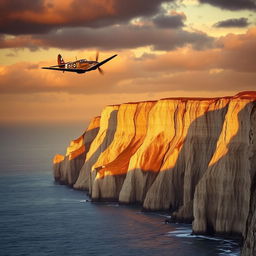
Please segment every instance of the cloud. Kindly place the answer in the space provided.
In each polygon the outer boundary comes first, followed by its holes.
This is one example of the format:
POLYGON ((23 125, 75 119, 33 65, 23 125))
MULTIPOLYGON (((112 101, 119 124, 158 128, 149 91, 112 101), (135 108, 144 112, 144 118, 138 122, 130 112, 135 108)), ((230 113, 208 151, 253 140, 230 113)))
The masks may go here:
MULTIPOLYGON (((123 70, 119 70, 109 69, 104 77, 95 72, 95 73, 85 75, 69 74, 51 71, 32 70, 23 65, 12 66, 9 70, 4 70, 5 74, 0 76, 0 89, 1 95, 22 95, 24 94, 31 95, 39 93, 67 93, 72 95, 76 94, 87 95, 108 95, 107 98, 114 94, 129 94, 133 95, 139 93, 158 93, 168 91, 170 92, 180 90, 191 92, 192 91, 224 91, 235 90, 239 91, 246 90, 253 90, 255 87, 256 72, 237 72, 233 70, 201 69, 203 70, 187 70, 180 72, 174 72, 170 70, 161 71, 157 70, 153 72, 133 62, 128 62, 123 70)), ((155 66, 159 63, 155 61, 155 66)))
POLYGON ((35 51, 39 49, 40 47, 44 47, 41 41, 36 39, 33 39, 32 36, 27 35, 23 36, 25 35, 10 38, 4 35, 0 35, 0 48, 4 49, 8 48, 12 49, 11 48, 19 49, 17 48, 27 48, 31 50, 31 51, 35 51))
POLYGON ((244 34, 236 35, 232 34, 222 37, 215 42, 215 47, 201 51, 198 51, 194 49, 188 49, 185 51, 181 49, 152 58, 143 60, 144 62, 144 66, 150 70, 167 71, 176 71, 197 70, 220 69, 228 69, 239 72, 255 72, 256 68, 255 55, 256 57, 256 27, 250 29, 244 34))
POLYGON ((135 93, 150 92, 158 92, 183 90, 186 91, 212 91, 213 93, 217 91, 224 91, 237 90, 235 91, 254 90, 255 86, 256 73, 236 72, 229 70, 219 72, 199 71, 190 71, 173 73, 173 74, 157 76, 156 74, 152 74, 152 76, 148 76, 144 78, 138 78, 122 82, 119 87, 120 91, 127 93, 131 92, 135 93))
POLYGON ((150 72, 179 72, 205 70, 219 69, 220 70, 231 70, 235 72, 242 72, 255 73, 256 67, 255 57, 256 55, 256 28, 251 28, 244 34, 238 35, 230 34, 217 40, 213 49, 206 49, 202 51, 198 51, 194 49, 181 49, 151 58, 144 59, 144 67, 150 72))
POLYGON ((154 18, 153 21, 156 26, 160 28, 180 28, 184 26, 184 22, 182 21, 186 18, 182 15, 175 14, 177 15, 160 15, 154 18))
POLYGON ((247 33, 238 35, 233 34, 229 34, 225 37, 221 37, 216 43, 222 50, 220 54, 221 56, 220 65, 224 68, 231 68, 236 71, 255 72, 256 68, 255 55, 256 57, 256 27, 248 29, 247 33))
POLYGON ((150 46, 157 50, 170 50, 190 44, 197 49, 203 49, 211 46, 214 39, 201 32, 189 32, 184 30, 172 29, 160 29, 153 26, 145 26, 123 25, 121 26, 113 26, 105 28, 94 29, 88 28, 68 28, 59 30, 48 34, 28 36, 18 36, 14 38, 0 37, 0 48, 28 48, 32 50, 35 50, 39 48, 50 47, 66 49, 75 49, 98 48, 103 50, 137 48, 137 47, 150 46))
POLYGON ((106 93, 111 92, 113 87, 119 80, 126 79, 130 76, 136 76, 136 70, 131 70, 128 72, 130 66, 129 59, 124 64, 124 60, 116 58, 110 62, 106 66, 102 67, 106 74, 105 76, 102 76, 96 71, 80 75, 75 73, 66 73, 55 71, 43 70, 39 68, 48 64, 44 63, 36 63, 22 62, 7 66, 0 66, 0 94, 27 94, 55 92, 61 92, 89 94, 96 93, 106 93))
POLYGON ((247 18, 240 18, 238 19, 229 19, 217 22, 217 23, 213 25, 216 27, 222 28, 221 27, 227 28, 232 27, 236 27, 240 28, 249 26, 251 24, 249 23, 247 18))
POLYGON ((109 26, 115 24, 126 23, 135 17, 150 16, 158 13, 160 7, 163 2, 172 2, 175 0, 162 1, 164 0, 151 0, 153 1, 141 0, 134 1, 126 0, 68 0, 64 1, 58 0, 16 0, 12 1, 6 0, 0 0, 0 7, 1 11, 0 20, 0 33, 16 35, 25 34, 39 34, 66 27, 92 27, 92 28, 109 26))
MULTIPOLYGON (((82 133, 87 126, 92 117, 100 115, 104 107, 108 105, 118 104, 128 102, 136 102, 150 100, 158 100, 163 98, 180 97, 180 96, 187 97, 218 97, 229 96, 237 94, 242 89, 238 87, 227 90, 216 91, 196 90, 193 91, 189 90, 172 90, 168 87, 166 91, 156 92, 128 93, 115 93, 109 94, 107 98, 105 94, 89 94, 91 95, 81 94, 55 93, 41 93, 31 94, 9 95, 0 95, 0 100, 3 106, 0 110, 0 121, 2 125, 8 124, 9 125, 25 124, 25 125, 38 123, 40 126, 50 124, 51 130, 56 124, 57 123, 61 124, 58 128, 68 127, 69 131, 75 128, 76 132, 72 134, 82 133)), ((190 83, 191 87, 194 84, 190 83)))
POLYGON ((223 9, 234 10, 246 10, 244 9, 251 10, 255 10, 256 8, 256 4, 255 0, 199 0, 200 3, 207 3, 217 7, 219 7, 223 9))
MULTIPOLYGON (((202 50, 197 50, 189 46, 181 48, 159 55, 144 55, 140 58, 135 58, 129 50, 124 51, 102 68, 106 71, 105 76, 100 76, 98 72, 91 72, 81 75, 40 69, 39 67, 54 63, 19 63, 8 66, 0 66, 0 94, 20 94, 49 93, 64 92, 72 94, 100 94, 127 93, 129 94, 151 92, 159 92, 177 90, 186 90, 190 91, 199 90, 219 91, 224 90, 251 90, 255 89, 256 71, 256 64, 255 60, 256 52, 256 28, 250 28, 247 33, 239 35, 234 35, 230 34, 217 40, 215 44, 215 48, 202 50)), ((112 52, 107 54, 103 52, 101 59, 111 56, 112 52)))
POLYGON ((12 12, 20 12, 28 10, 35 12, 39 12, 44 9, 44 0, 11 0, 13 1, 5 0, 1 0, 0 3, 0 8, 2 12, 8 14, 8 15, 12 12))
POLYGON ((49 30, 49 25, 45 24, 35 23, 25 16, 33 13, 35 17, 37 15, 42 15, 42 13, 46 11, 45 5, 44 4, 44 0, 15 0, 11 1, 5 0, 0 0, 0 33, 4 34, 4 33, 8 34, 31 33, 45 32, 49 30))

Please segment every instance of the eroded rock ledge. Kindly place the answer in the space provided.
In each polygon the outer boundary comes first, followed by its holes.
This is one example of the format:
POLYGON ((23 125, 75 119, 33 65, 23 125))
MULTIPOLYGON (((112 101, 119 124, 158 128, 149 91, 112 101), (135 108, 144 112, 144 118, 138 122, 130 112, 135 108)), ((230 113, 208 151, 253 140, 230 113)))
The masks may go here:
POLYGON ((139 203, 147 210, 169 210, 177 220, 193 222, 193 232, 198 233, 242 234, 251 241, 251 237, 255 238, 255 191, 252 185, 255 178, 256 146, 255 136, 256 132, 256 92, 242 92, 232 97, 212 98, 170 98, 157 101, 151 101, 108 106, 103 110, 101 117, 93 120, 85 133, 76 140, 72 141, 65 156, 56 155, 54 159, 54 176, 56 180, 79 189, 88 190, 92 200, 99 201, 113 200, 123 203, 139 203), (251 222, 254 226, 254 230, 250 231, 251 222))

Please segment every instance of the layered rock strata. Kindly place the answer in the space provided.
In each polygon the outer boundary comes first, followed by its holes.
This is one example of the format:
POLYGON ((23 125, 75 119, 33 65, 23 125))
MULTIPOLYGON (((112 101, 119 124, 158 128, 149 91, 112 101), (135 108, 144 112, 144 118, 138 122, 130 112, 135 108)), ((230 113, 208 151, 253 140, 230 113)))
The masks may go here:
POLYGON ((66 155, 64 156, 59 154, 54 157, 53 162, 54 175, 55 181, 72 186, 77 180, 81 169, 83 165, 86 158, 87 152, 89 151, 91 143, 95 138, 99 130, 100 117, 95 117, 90 123, 86 131, 78 138, 72 141, 71 142, 66 151, 66 155))
MULTIPOLYGON (((66 182, 75 188, 87 190, 94 201, 114 200, 123 203, 139 203, 147 210, 166 210, 171 212, 175 220, 193 222, 193 232, 198 233, 210 233, 241 234, 246 233, 249 240, 250 234, 249 228, 245 229, 247 223, 255 221, 254 215, 249 215, 251 219, 247 221, 248 212, 253 212, 254 193, 251 185, 254 177, 255 163, 255 126, 256 92, 244 92, 232 97, 214 98, 172 98, 146 102, 124 104, 106 107, 102 113, 98 132, 88 148, 88 152, 73 158, 78 164, 72 170, 69 157, 55 156, 55 179, 66 182)), ((84 144, 78 140, 75 145, 84 144)), ((87 132, 82 136, 85 138, 87 132)))

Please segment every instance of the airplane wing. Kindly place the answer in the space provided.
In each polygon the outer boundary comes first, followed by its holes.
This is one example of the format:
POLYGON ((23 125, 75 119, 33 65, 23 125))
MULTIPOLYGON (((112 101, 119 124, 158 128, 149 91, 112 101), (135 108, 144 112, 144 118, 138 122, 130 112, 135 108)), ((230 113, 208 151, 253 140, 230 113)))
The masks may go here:
POLYGON ((49 67, 42 67, 42 69, 47 69, 51 70, 64 71, 71 72, 84 73, 88 71, 88 70, 81 69, 77 69, 63 68, 56 68, 53 66, 49 67))
POLYGON ((52 68, 53 67, 63 67, 68 63, 65 63, 63 64, 58 65, 48 66, 52 68))
POLYGON ((86 70, 87 71, 89 71, 97 69, 99 67, 112 59, 117 56, 117 55, 118 54, 114 55, 106 59, 101 62, 100 62, 94 66, 86 70))
POLYGON ((61 68, 58 66, 63 66, 67 63, 64 64, 52 66, 46 67, 42 67, 42 69, 47 69, 51 70, 64 71, 70 72, 83 73, 93 70, 97 69, 99 67, 112 59, 117 56, 117 55, 118 54, 114 55, 93 66, 88 69, 80 69, 74 68, 76 69, 65 68, 61 68))

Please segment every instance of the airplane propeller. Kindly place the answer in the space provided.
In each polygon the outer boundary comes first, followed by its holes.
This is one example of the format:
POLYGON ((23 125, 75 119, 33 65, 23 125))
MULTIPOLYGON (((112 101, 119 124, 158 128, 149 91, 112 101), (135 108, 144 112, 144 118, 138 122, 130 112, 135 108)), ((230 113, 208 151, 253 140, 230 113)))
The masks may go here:
POLYGON ((102 70, 99 66, 98 68, 98 72, 99 71, 101 75, 105 75, 104 74, 103 68, 102 70))
MULTIPOLYGON (((102 69, 99 67, 97 68, 100 74, 103 75, 104 75, 104 73, 103 69, 102 69)), ((96 55, 96 62, 98 62, 99 58, 99 53, 97 50, 96 55)))

